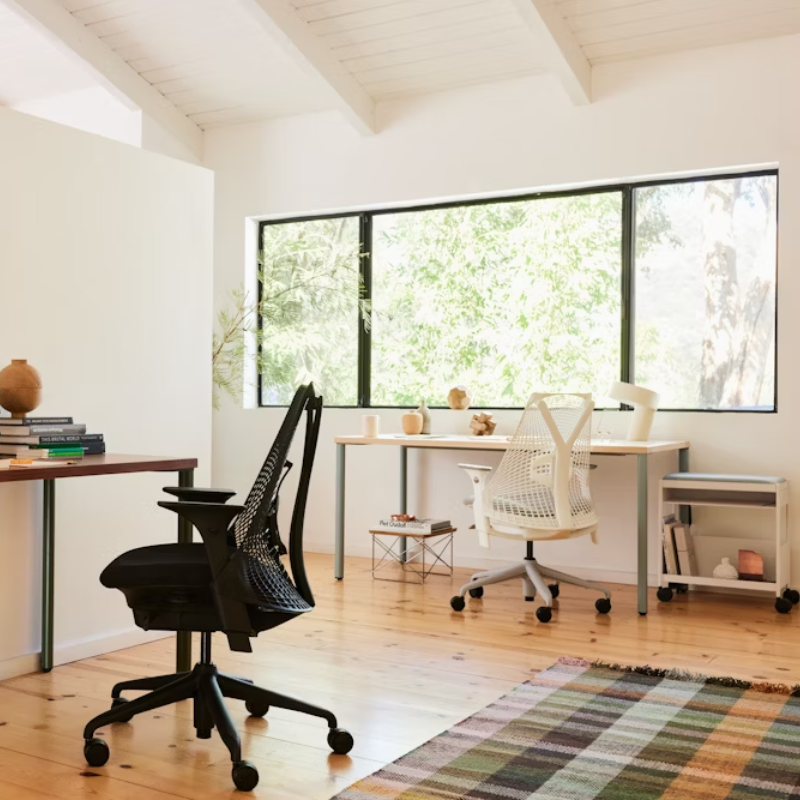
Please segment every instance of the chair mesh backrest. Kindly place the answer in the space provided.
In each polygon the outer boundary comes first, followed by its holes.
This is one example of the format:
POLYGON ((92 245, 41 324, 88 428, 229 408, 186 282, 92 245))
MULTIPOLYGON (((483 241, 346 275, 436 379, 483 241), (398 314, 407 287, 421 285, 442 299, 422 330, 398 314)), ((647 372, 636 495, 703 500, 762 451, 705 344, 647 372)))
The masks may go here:
POLYGON ((535 393, 531 396, 518 427, 498 468, 484 490, 484 507, 491 521, 526 528, 553 530, 576 530, 594 525, 598 522, 589 487, 591 412, 594 405, 589 395, 535 393))
MULTIPOLYGON (((233 531, 239 558, 244 564, 243 584, 244 600, 263 609, 290 613, 309 610, 313 601, 308 590, 301 593, 290 578, 280 559, 278 538, 270 528, 271 510, 276 496, 292 442, 305 410, 307 414, 306 444, 298 498, 302 495, 303 512, 318 431, 321 400, 314 394, 313 385, 299 387, 296 393, 276 437, 245 503, 244 509, 235 521, 233 531)), ((302 545, 302 515, 298 521, 296 512, 292 524, 291 537, 300 539, 300 552, 302 545)), ((303 588, 308 589, 303 572, 303 588)), ((295 555, 293 551, 293 568, 295 563, 295 555)), ((299 566, 302 570, 302 555, 299 566)))

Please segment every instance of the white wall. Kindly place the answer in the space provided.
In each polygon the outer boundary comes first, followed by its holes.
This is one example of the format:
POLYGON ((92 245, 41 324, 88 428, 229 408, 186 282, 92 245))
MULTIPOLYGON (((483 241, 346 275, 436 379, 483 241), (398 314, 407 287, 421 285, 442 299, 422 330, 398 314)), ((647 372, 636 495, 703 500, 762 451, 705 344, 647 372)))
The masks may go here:
MULTIPOLYGON (((793 483, 792 502, 800 501, 799 430, 795 409, 800 379, 794 365, 793 343, 800 338, 800 317, 792 311, 800 300, 800 229, 791 222, 800 216, 800 103, 795 79, 800 72, 800 37, 784 38, 596 68, 593 105, 574 108, 553 80, 538 77, 382 105, 380 135, 361 139, 334 113, 206 132, 205 164, 216 171, 215 291, 217 303, 255 267, 244 259, 246 216, 297 214, 578 184, 761 164, 779 164, 781 183, 779 415, 659 414, 654 436, 691 439, 693 468, 786 475, 793 483)), ((600 546, 594 549, 587 540, 541 546, 541 554, 548 562, 619 580, 632 580, 635 568, 635 459, 603 459, 592 477, 602 521, 600 546)), ((519 547, 502 541, 487 555, 467 529, 469 516, 459 504, 470 488, 456 467, 457 455, 412 455, 412 512, 452 515, 459 527, 456 560, 466 564, 519 557, 519 547)), ((214 482, 244 491, 248 487, 283 414, 280 410, 243 410, 228 402, 214 418, 214 482)), ((396 508, 396 452, 385 449, 349 450, 348 554, 368 554, 368 523, 396 508)), ((334 475, 334 434, 359 431, 359 410, 326 410, 307 526, 309 549, 331 551, 333 541, 334 475)), ((447 412, 434 413, 434 430, 465 430, 464 421, 447 412)), ((800 583, 800 516, 794 514, 791 529, 794 542, 795 583, 800 583)), ((662 457, 652 462, 652 481, 674 466, 674 460, 662 457)), ((399 411, 384 411, 384 430, 399 429, 399 411)), ((499 413, 500 431, 511 431, 515 414, 499 413)), ((620 412, 614 422, 615 434, 623 435, 628 419, 620 412)))
MULTIPOLYGON (((210 341, 212 261, 213 175, 208 170, 0 108, 0 270, 4 309, 0 318, 0 364, 25 357, 41 371, 44 388, 41 414, 69 414, 106 437, 109 452, 191 456, 199 458, 198 483, 210 478, 210 341)), ((103 567, 126 549, 176 538, 176 517, 156 507, 161 487, 176 482, 175 474, 83 478, 57 481, 56 558, 56 662, 98 653, 143 640, 120 593, 104 589, 97 580, 103 567)), ((41 485, 0 484, 0 675, 34 669, 39 644, 41 549, 41 485)))

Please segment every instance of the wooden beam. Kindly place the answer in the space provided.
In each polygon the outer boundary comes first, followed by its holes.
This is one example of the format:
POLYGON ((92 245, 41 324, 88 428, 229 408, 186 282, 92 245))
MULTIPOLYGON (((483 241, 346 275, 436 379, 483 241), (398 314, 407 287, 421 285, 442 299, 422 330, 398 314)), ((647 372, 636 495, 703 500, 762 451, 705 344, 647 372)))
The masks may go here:
POLYGON ((513 0, 523 18, 535 37, 538 47, 537 55, 545 66, 558 77, 573 102, 577 105, 592 103, 592 68, 574 36, 552 0, 513 0))
POLYGON ((256 20, 304 71, 313 73, 322 78, 333 92, 337 107, 359 132, 366 135, 377 132, 375 101, 357 80, 347 71, 322 38, 315 35, 288 0, 238 0, 241 4, 251 12, 256 20))
POLYGON ((168 100, 70 13, 56 0, 0 0, 0 4, 4 5, 24 19, 63 52, 80 62, 102 85, 131 110, 140 110, 153 119, 175 137, 198 158, 202 158, 203 131, 185 116, 168 100))

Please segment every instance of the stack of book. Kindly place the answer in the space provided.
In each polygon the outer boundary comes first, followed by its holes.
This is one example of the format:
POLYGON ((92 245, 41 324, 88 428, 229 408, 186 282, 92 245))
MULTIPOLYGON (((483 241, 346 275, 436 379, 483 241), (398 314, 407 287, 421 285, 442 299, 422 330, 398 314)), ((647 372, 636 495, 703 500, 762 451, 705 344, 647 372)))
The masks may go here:
POLYGON ((21 419, 0 416, 0 456, 11 456, 18 459, 82 458, 84 455, 105 454, 104 434, 88 433, 86 425, 74 423, 73 417, 29 417, 21 419))
MULTIPOLYGON (((378 525, 374 526, 371 530, 381 532, 416 533, 421 535, 434 533, 451 529, 452 525, 450 520, 440 519, 417 519, 414 517, 407 519, 398 519, 394 518, 384 519, 379 521, 378 525)), ((394 515, 397 516, 407 516, 405 515, 394 515)))

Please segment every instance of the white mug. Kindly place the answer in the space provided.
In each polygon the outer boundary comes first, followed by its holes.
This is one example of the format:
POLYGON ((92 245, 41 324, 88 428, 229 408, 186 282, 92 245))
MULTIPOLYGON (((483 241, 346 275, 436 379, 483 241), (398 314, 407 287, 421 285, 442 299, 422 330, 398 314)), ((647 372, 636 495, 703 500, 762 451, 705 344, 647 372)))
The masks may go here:
POLYGON ((380 415, 362 415, 362 436, 369 438, 374 438, 378 436, 380 431, 380 415))

